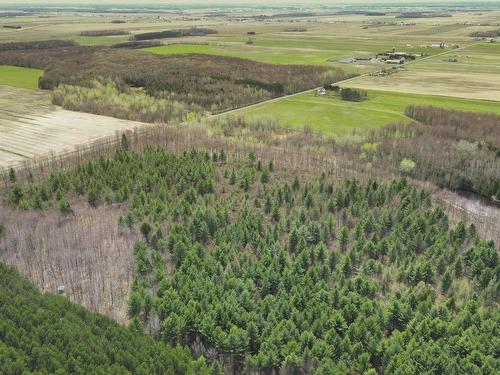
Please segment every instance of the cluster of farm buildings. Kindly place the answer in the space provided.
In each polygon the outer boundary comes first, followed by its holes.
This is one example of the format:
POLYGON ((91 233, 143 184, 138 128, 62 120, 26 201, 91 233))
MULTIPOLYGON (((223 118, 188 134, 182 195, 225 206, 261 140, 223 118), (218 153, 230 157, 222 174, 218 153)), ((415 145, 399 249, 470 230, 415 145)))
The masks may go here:
MULTIPOLYGON (((397 51, 394 47, 392 51, 388 51, 377 53, 375 57, 359 57, 345 58, 338 60, 338 62, 345 63, 384 63, 392 65, 403 64, 408 60, 415 60, 417 56, 409 52, 397 51)), ((459 46, 455 44, 448 44, 444 42, 427 45, 420 45, 419 48, 438 48, 442 49, 455 48, 459 48, 459 46)), ((406 48, 415 48, 411 45, 407 43, 406 48)), ((420 53, 421 57, 426 55, 424 53, 420 53)))
POLYGON ((388 51, 379 53, 374 57, 368 58, 347 58, 339 60, 339 62, 344 63, 366 62, 373 63, 399 64, 403 64, 407 60, 415 60, 416 56, 407 52, 399 52, 394 49, 392 51, 388 51))

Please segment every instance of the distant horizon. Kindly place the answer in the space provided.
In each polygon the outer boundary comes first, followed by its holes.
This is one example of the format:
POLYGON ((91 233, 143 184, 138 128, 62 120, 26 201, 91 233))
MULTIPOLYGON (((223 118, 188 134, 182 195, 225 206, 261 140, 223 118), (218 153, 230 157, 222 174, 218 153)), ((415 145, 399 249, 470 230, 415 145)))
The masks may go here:
POLYGON ((96 6, 107 7, 105 6, 144 8, 155 6, 166 7, 195 6, 213 7, 222 6, 262 6, 266 7, 281 6, 293 6, 297 7, 316 6, 320 5, 343 6, 355 5, 388 6, 400 5, 405 6, 420 6, 424 5, 443 6, 459 6, 488 4, 486 5, 498 4, 498 0, 470 0, 466 1, 458 0, 439 1, 427 0, 383 0, 379 1, 361 0, 341 0, 337 1, 333 0, 292 1, 286 0, 256 0, 252 1, 246 0, 239 1, 219 0, 215 1, 211 0, 189 0, 185 1, 177 0, 149 0, 143 3, 138 3, 133 0, 89 0, 85 1, 79 0, 70 0, 66 1, 56 0, 16 0, 15 2, 0 0, 0 6, 11 7, 21 6, 24 7, 34 6, 39 7, 87 7, 96 6))

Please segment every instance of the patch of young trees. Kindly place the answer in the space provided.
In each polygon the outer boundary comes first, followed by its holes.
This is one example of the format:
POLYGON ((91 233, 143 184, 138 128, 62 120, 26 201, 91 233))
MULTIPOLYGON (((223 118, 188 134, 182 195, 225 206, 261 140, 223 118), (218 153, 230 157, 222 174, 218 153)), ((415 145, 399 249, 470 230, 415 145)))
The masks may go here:
POLYGON ((211 368, 206 365, 204 359, 193 360, 188 350, 178 347, 170 347, 143 334, 140 321, 133 320, 129 327, 122 326, 108 318, 71 303, 66 298, 50 294, 42 294, 33 285, 26 281, 13 269, 0 262, 0 338, 0 374, 50 373, 55 374, 181 374, 189 375, 202 374, 220 374, 217 365, 211 368))
POLYGON ((268 373, 277 372, 302 374, 363 373, 471 373, 494 374, 500 370, 500 362, 495 352, 497 316, 498 254, 494 243, 480 239, 473 226, 451 225, 442 210, 432 207, 428 193, 411 186, 403 179, 384 184, 347 179, 339 185, 325 176, 303 179, 276 170, 273 163, 262 163, 253 152, 247 159, 229 163, 224 152, 188 152, 175 156, 159 149, 147 149, 143 155, 122 149, 113 158, 90 161, 73 170, 55 174, 48 180, 37 185, 13 186, 5 197, 12 204, 27 208, 38 208, 53 204, 63 197, 74 200, 76 195, 86 199, 91 206, 125 201, 130 209, 118 222, 126 230, 138 230, 143 238, 134 245, 135 275, 129 302, 129 314, 168 343, 187 345, 196 353, 223 364, 236 373, 268 373))
POLYGON ((120 90, 114 81, 109 80, 96 80, 90 83, 90 87, 69 85, 63 84, 54 89, 52 95, 52 102, 65 108, 71 110, 110 116, 137 121, 161 123, 174 122, 180 122, 196 118, 196 114, 202 112, 202 108, 196 106, 161 98, 155 98, 144 93, 136 92, 128 89, 120 90))
POLYGON ((368 95, 366 91, 364 90, 349 88, 340 88, 339 90, 341 99, 344 100, 348 101, 359 102, 364 101, 368 99, 368 95))

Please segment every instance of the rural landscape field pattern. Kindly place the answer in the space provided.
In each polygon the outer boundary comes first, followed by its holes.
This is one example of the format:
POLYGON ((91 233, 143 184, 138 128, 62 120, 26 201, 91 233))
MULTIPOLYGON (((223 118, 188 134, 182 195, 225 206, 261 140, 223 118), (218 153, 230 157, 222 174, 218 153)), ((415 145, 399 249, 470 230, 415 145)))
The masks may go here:
POLYGON ((217 375, 340 374, 499 374, 500 286, 500 6, 496 2, 472 0, 456 4, 393 2, 389 4, 328 3, 287 5, 279 1, 250 4, 123 4, 111 1, 96 5, 71 2, 0 5, 0 374, 198 374, 217 375))

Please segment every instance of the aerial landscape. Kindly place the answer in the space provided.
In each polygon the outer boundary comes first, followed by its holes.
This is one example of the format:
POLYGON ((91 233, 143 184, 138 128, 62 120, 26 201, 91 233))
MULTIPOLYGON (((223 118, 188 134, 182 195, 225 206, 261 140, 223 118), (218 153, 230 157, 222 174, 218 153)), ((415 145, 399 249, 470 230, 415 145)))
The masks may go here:
POLYGON ((499 374, 500 366, 500 4, 496 1, 303 1, 151 1, 0 0, 0 374, 161 374, 252 375, 499 374))

